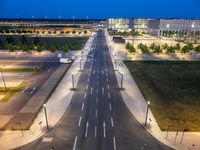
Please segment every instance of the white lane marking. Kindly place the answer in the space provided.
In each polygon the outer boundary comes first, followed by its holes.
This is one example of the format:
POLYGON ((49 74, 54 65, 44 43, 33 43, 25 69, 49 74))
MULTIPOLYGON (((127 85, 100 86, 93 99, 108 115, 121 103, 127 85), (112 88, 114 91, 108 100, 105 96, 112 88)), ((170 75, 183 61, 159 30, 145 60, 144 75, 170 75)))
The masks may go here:
POLYGON ((110 112, 112 110, 112 106, 110 102, 109 104, 109 106, 110 112))
POLYGON ((110 99, 111 98, 110 93, 109 91, 108 93, 108 98, 110 99))
POLYGON ((21 90, 21 94, 22 94, 30 87, 27 86, 22 92, 21 90))
POLYGON ((81 124, 82 117, 80 117, 79 120, 78 126, 82 125, 81 124))
POLYGON ((97 95, 99 91, 97 87, 97 95))
POLYGON ((108 91, 110 89, 109 85, 107 84, 108 91))
POLYGON ((104 120, 103 125, 103 129, 104 139, 106 136, 106 132, 105 127, 106 129, 106 124, 104 120))
POLYGON ((111 117, 111 126, 114 127, 113 117, 111 117))
POLYGON ((89 73, 89 78, 91 75, 91 73, 89 73))
POLYGON ((116 140, 114 136, 113 138, 113 144, 114 150, 116 150, 116 140))
POLYGON ((91 72, 92 68, 90 68, 90 70, 91 72))
POLYGON ((99 85, 99 81, 97 81, 97 87, 99 85))
POLYGON ((76 135, 73 147, 73 150, 76 150, 77 138, 77 137, 76 135))
POLYGON ((34 94, 33 93, 36 89, 36 87, 34 87, 30 93, 30 94, 34 94))
POLYGON ((98 97, 96 97, 96 104, 98 104, 98 97))
POLYGON ((102 93, 104 96, 104 88, 102 86, 102 93))
POLYGON ((108 83, 108 79, 107 77, 107 81, 108 83))
POLYGON ((88 120, 86 124, 86 128, 85 137, 89 136, 88 135, 88 130, 89 124, 88 120))
POLYGON ((102 74, 104 74, 104 71, 102 69, 102 74))
POLYGON ((95 70, 94 69, 93 74, 95 74, 95 70))
POLYGON ((90 79, 88 78, 87 82, 89 82, 90 79))
POLYGON ((97 131, 97 126, 95 124, 95 137, 96 139, 97 131))
POLYGON ((83 110, 85 105, 84 101, 82 104, 81 110, 83 110))
POLYGON ((86 91, 88 89, 88 85, 86 85, 86 91))
POLYGON ((53 69, 51 68, 47 70, 49 71, 47 72, 49 72, 53 69))
POLYGON ((106 76, 108 76, 108 73, 106 73, 106 76))
POLYGON ((96 108, 95 115, 96 119, 98 115, 98 110, 96 108))
POLYGON ((99 79, 99 75, 98 74, 97 79, 99 79))
POLYGON ((84 94, 84 100, 86 97, 87 93, 84 94))

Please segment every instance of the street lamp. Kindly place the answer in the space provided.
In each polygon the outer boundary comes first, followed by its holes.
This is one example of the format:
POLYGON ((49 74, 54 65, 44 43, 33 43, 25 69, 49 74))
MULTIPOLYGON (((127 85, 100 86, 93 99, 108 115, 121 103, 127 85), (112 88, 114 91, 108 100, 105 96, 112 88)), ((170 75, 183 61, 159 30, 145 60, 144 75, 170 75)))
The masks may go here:
MULTIPOLYGON (((36 68, 34 63, 32 51, 30 51, 31 59, 33 70, 35 71, 36 68)), ((34 49, 36 50, 37 48, 35 45, 34 49)))
POLYGON ((123 76, 124 76, 123 72, 119 72, 121 75, 121 91, 123 88, 123 76))
POLYGON ((82 69, 82 64, 81 63, 82 59, 80 57, 80 72, 82 69))
POLYGON ((74 73, 72 71, 72 89, 74 89, 74 73))
POLYGON ((49 127, 47 115, 46 104, 43 104, 43 107, 44 109, 46 122, 47 130, 49 130, 49 127))
POLYGON ((145 120, 145 125, 146 127, 148 115, 150 102, 149 100, 147 103, 147 108, 145 120))
POLYGON ((116 72, 118 70, 117 67, 117 56, 115 54, 115 64, 116 72))
POLYGON ((2 68, 6 66, 4 65, 0 67, 1 71, 1 74, 4 85, 5 90, 5 92, 7 88, 6 85, 5 78, 4 77, 2 68))

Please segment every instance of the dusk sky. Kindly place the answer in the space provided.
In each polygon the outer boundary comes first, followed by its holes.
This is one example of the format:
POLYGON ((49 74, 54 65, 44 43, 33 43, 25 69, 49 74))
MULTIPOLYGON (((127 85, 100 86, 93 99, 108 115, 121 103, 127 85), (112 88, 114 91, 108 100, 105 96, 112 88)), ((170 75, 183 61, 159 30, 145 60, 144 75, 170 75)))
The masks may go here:
POLYGON ((127 18, 125 17, 132 18, 200 18, 200 0, 0 0, 0 18, 31 18, 32 15, 35 18, 45 18, 46 15, 49 18, 59 18, 59 16, 66 19, 70 19, 74 16, 79 19, 81 18, 85 19, 87 15, 89 19, 102 18, 109 18, 113 17, 120 18, 118 17, 127 18))

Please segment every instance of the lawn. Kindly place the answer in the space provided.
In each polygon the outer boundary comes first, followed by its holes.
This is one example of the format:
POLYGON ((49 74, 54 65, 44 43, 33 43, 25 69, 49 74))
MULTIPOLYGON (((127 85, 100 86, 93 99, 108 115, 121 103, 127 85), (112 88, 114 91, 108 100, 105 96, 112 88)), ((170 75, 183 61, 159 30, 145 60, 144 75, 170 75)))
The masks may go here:
POLYGON ((184 128, 188 128, 192 131, 200 131, 200 62, 188 61, 129 61, 125 61, 125 63, 134 78, 142 93, 146 100, 152 101, 150 107, 161 129, 162 130, 166 130, 169 125, 169 130, 173 131, 178 129, 179 130, 183 130, 184 128))

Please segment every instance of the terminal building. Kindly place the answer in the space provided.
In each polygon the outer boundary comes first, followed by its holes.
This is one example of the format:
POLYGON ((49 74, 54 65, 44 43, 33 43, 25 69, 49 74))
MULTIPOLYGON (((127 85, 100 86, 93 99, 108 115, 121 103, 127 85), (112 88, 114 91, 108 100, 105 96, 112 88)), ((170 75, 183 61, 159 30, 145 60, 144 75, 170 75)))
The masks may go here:
POLYGON ((112 30, 121 31, 129 31, 134 30, 140 32, 145 32, 147 31, 148 21, 147 19, 125 19, 121 18, 115 19, 111 18, 113 19, 108 19, 107 21, 107 25, 108 29, 112 30))
POLYGON ((148 31, 151 35, 164 36, 175 36, 173 37, 182 36, 198 36, 200 31, 200 20, 195 20, 177 19, 153 19, 148 21, 148 31))

